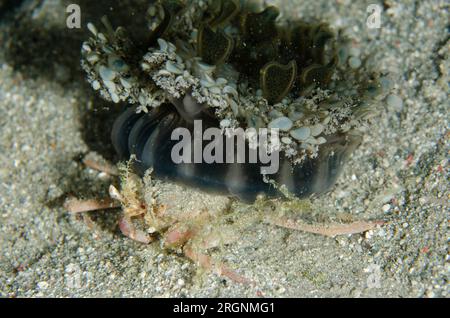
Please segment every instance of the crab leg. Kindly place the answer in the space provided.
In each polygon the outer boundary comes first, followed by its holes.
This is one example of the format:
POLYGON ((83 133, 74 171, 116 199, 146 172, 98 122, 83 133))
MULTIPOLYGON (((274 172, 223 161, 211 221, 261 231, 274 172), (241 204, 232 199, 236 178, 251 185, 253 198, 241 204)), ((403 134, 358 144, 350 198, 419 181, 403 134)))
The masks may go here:
POLYGON ((357 221, 352 223, 346 224, 337 223, 323 224, 310 224, 285 218, 267 218, 266 222, 273 225, 289 229, 301 231, 311 233, 317 234, 329 237, 334 237, 340 235, 347 235, 363 233, 373 229, 386 223, 383 221, 357 221))
POLYGON ((207 270, 215 273, 220 276, 225 277, 229 279, 234 282, 247 285, 254 284, 252 281, 232 270, 222 263, 218 263, 214 262, 210 256, 200 253, 196 252, 190 247, 187 244, 183 249, 185 256, 201 267, 207 270))
POLYGON ((84 157, 82 161, 85 166, 94 170, 105 173, 106 174, 112 176, 119 176, 119 172, 117 168, 115 166, 104 160, 98 160, 94 158, 95 153, 89 153, 84 157))
POLYGON ((89 200, 81 200, 74 198, 68 198, 64 204, 64 208, 68 210, 71 213, 77 214, 78 213, 83 213, 101 210, 114 209, 119 208, 122 206, 115 201, 111 199, 107 199, 97 200, 93 199, 89 200))
POLYGON ((149 244, 153 242, 154 240, 152 237, 145 232, 136 228, 133 224, 130 218, 122 217, 119 221, 119 227, 123 235, 137 242, 145 244, 149 244))

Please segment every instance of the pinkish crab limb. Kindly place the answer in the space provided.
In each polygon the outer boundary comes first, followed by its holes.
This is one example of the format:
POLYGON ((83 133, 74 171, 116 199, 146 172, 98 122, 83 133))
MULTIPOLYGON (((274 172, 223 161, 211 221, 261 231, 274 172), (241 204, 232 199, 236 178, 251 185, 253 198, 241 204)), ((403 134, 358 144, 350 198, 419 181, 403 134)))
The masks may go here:
POLYGON ((101 160, 96 158, 94 153, 90 153, 84 157, 82 161, 85 166, 94 170, 105 173, 106 174, 112 176, 119 176, 119 170, 113 165, 105 160, 101 160))
POLYGON ((317 234, 329 237, 334 237, 340 235, 344 235, 359 234, 374 229, 378 226, 384 225, 386 223, 383 221, 357 221, 352 223, 346 224, 337 223, 323 224, 309 224, 302 222, 282 217, 276 218, 271 217, 266 219, 266 222, 273 225, 289 229, 301 231, 310 233, 317 234))
POLYGON ((184 246, 196 233, 194 232, 197 232, 189 227, 178 224, 176 224, 166 233, 164 242, 164 246, 168 248, 175 248, 184 246))
POLYGON ((227 278, 234 282, 242 284, 250 285, 255 283, 227 267, 224 263, 218 263, 214 262, 210 256, 194 251, 193 248, 187 245, 183 248, 184 255, 196 264, 204 269, 215 273, 219 276, 227 278))
POLYGON ((122 206, 115 201, 111 199, 106 199, 98 200, 94 199, 86 200, 81 200, 74 198, 68 198, 64 204, 64 208, 66 209, 71 213, 83 213, 102 210, 113 209, 119 208, 122 206))
POLYGON ((144 231, 137 229, 133 224, 131 219, 124 217, 122 217, 119 221, 119 227, 123 235, 137 242, 145 244, 149 244, 153 242, 154 240, 151 236, 144 231))

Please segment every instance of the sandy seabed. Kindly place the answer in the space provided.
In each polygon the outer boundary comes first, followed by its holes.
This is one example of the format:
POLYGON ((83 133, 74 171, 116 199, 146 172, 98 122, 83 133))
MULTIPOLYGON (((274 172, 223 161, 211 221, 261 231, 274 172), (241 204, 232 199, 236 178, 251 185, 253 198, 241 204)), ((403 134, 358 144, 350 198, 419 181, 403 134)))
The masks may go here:
MULTIPOLYGON (((261 295, 275 297, 448 297, 449 143, 449 71, 448 1, 378 1, 383 10, 381 29, 372 31, 366 27, 367 6, 375 1, 326 0, 304 1, 275 0, 284 11, 294 16, 321 18, 337 28, 349 28, 355 41, 379 63, 380 69, 396 75, 395 93, 403 103, 386 103, 383 112, 366 131, 363 144, 354 154, 332 192, 313 200, 314 211, 304 217, 308 219, 382 219, 388 221, 385 226, 361 235, 330 238, 258 224, 247 229, 237 242, 213 251, 214 255, 258 284, 249 287, 225 280, 212 273, 199 271, 194 264, 181 256, 163 251, 158 244, 144 246, 123 237, 117 229, 118 212, 98 214, 93 230, 76 216, 68 214, 61 205, 70 193, 82 197, 105 196, 111 179, 85 167, 80 160, 87 152, 94 151, 109 160, 115 159, 108 137, 117 108, 98 98, 86 82, 79 66, 81 42, 87 38, 87 29, 67 30, 65 9, 69 3, 79 3, 82 9, 83 26, 107 13, 115 24, 140 23, 139 0, 113 5, 111 1, 53 0, 25 1, 14 10, 4 0, 0 2, 0 91, 0 296, 13 297, 90 297, 95 296, 122 297, 253 297, 261 295)), ((245 206, 237 205, 238 209, 245 213, 245 206)))

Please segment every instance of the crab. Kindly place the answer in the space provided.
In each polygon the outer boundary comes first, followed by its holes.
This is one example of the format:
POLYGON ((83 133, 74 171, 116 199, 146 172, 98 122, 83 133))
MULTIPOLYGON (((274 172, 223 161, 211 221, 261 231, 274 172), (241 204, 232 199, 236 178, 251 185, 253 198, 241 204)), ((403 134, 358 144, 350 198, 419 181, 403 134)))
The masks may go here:
MULTIPOLYGON (((151 170, 147 171, 143 179, 132 172, 132 158, 126 165, 120 165, 118 169, 109 164, 102 164, 93 160, 84 160, 84 164, 90 168, 114 176, 118 175, 121 179, 120 190, 111 184, 109 188, 110 197, 102 200, 80 200, 73 198, 66 199, 65 208, 71 213, 85 213, 106 210, 121 209, 121 216, 118 222, 119 229, 123 235, 139 243, 149 245, 159 240, 162 249, 182 254, 201 268, 240 284, 255 285, 253 281, 245 277, 225 264, 208 255, 208 251, 226 244, 231 244, 239 238, 238 232, 258 222, 263 222, 270 225, 330 237, 363 233, 383 225, 384 221, 359 221, 348 223, 311 224, 298 220, 291 219, 284 215, 275 213, 270 213, 262 208, 267 202, 262 198, 254 204, 261 209, 255 208, 244 216, 233 213, 232 208, 233 200, 227 197, 208 194, 165 181, 153 180, 151 170), (234 218, 240 218, 240 222, 228 222, 234 218)), ((304 205, 298 199, 290 198, 284 205, 290 209, 304 205)))

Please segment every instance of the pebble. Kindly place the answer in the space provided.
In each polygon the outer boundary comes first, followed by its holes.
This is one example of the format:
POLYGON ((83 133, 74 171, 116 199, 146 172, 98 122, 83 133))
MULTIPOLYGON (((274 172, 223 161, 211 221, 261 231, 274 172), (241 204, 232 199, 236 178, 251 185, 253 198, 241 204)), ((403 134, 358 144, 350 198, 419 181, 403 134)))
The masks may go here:
POLYGON ((403 100, 397 95, 392 94, 388 96, 386 101, 387 101, 388 106, 398 111, 401 111, 403 108, 403 100))
POLYGON ((94 64, 98 62, 100 59, 99 55, 95 53, 90 53, 86 56, 86 60, 91 64, 94 64))
POLYGON ((217 85, 219 86, 223 86, 227 85, 228 81, 224 78, 218 78, 216 82, 217 85))
POLYGON ((227 119, 225 119, 221 121, 220 124, 221 127, 226 128, 231 126, 231 120, 227 119))
POLYGON ((49 286, 48 282, 44 281, 39 282, 37 283, 37 287, 41 290, 47 290, 49 286))
POLYGON ((106 37, 103 33, 98 33, 97 36, 101 42, 105 43, 109 42, 108 41, 106 37))
POLYGON ((296 129, 292 131, 290 133, 293 138, 299 141, 306 141, 311 135, 311 131, 309 127, 301 127, 303 128, 296 129))
POLYGON ((103 81, 113 81, 117 75, 118 74, 109 68, 104 66, 100 66, 99 70, 99 74, 103 81))
POLYGON ((120 97, 115 93, 111 93, 111 98, 114 103, 119 103, 120 101, 120 97))
POLYGON ((131 89, 132 85, 130 81, 124 78, 120 78, 120 82, 125 89, 131 89))
POLYGON ((324 127, 325 126, 328 125, 331 121, 331 117, 329 116, 325 118, 323 122, 324 127))
POLYGON ((95 79, 92 83, 92 85, 93 89, 97 91, 101 88, 101 84, 96 80, 95 79))
POLYGON ((219 87, 215 86, 213 87, 212 87, 209 89, 211 93, 212 94, 219 95, 223 92, 222 91, 219 87))
POLYGON ((271 122, 268 127, 271 129, 279 129, 282 131, 289 131, 293 126, 293 121, 286 117, 279 117, 271 122))
POLYGON ((294 112, 296 111, 289 113, 289 117, 292 121, 296 122, 295 121, 301 120, 299 119, 303 118, 304 114, 300 112, 294 112))
POLYGON ((317 140, 313 137, 309 137, 306 141, 307 144, 313 145, 317 145, 319 144, 317 140))
POLYGON ((380 78, 380 83, 384 91, 387 91, 391 89, 393 85, 393 84, 392 80, 387 77, 384 77, 380 78))
POLYGON ((104 84, 106 88, 107 88, 110 93, 115 93, 116 91, 116 84, 112 81, 104 80, 104 84))
POLYGON ((87 25, 88 29, 93 35, 97 36, 98 32, 97 28, 92 23, 88 23, 87 25))
POLYGON ((282 117, 284 117, 283 113, 279 112, 281 111, 276 110, 272 110, 271 112, 270 110, 269 117, 273 119, 274 119, 282 117))
POLYGON ((164 40, 160 38, 159 40, 158 38, 158 43, 160 47, 160 51, 165 52, 169 51, 168 50, 168 43, 164 40))
POLYGON ((223 90, 224 93, 227 94, 234 95, 232 96, 238 97, 239 95, 236 89, 231 86, 225 86, 225 88, 223 90))
POLYGON ((325 127, 321 124, 317 124, 315 125, 311 127, 310 126, 311 131, 311 135, 315 137, 319 136, 324 131, 325 127))
POLYGON ((357 47, 353 47, 351 48, 350 48, 349 52, 350 56, 355 57, 359 57, 361 54, 361 49, 357 47))
POLYGON ((205 80, 201 80, 200 82, 201 86, 203 86, 205 88, 209 88, 214 87, 215 84, 216 83, 212 82, 205 80))
POLYGON ((183 70, 182 70, 176 65, 171 61, 167 61, 166 66, 166 70, 174 74, 179 75, 183 74, 183 70))
POLYGON ((354 69, 356 69, 360 67, 361 67, 362 63, 362 62, 359 58, 355 57, 351 57, 349 60, 349 66, 354 69))
POLYGON ((177 282, 177 286, 181 287, 185 286, 185 281, 183 279, 179 279, 177 282))

